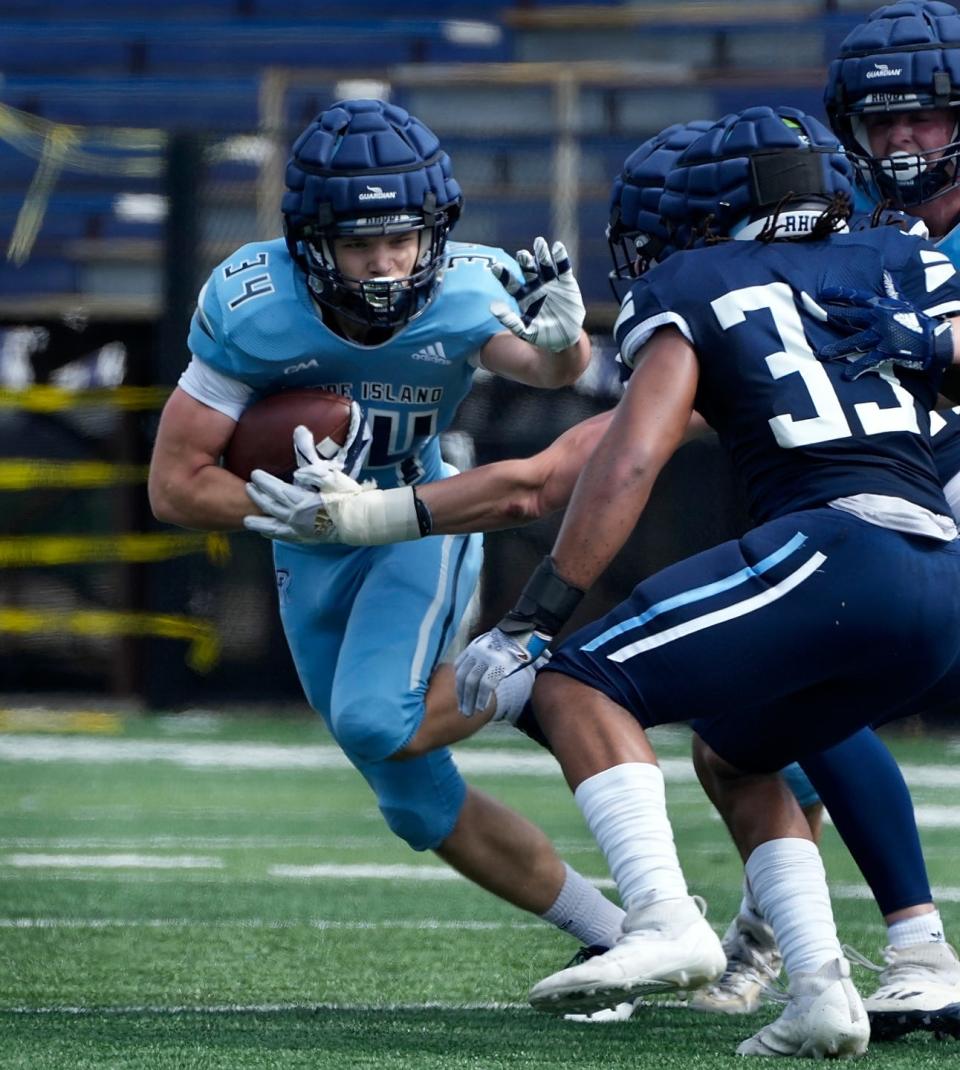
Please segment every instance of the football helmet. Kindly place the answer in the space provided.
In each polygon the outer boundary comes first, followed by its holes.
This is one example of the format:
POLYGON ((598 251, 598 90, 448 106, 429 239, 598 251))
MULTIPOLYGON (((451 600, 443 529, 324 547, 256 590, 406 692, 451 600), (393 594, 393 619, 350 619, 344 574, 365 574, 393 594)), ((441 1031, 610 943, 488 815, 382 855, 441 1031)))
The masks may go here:
POLYGON ((451 162, 434 133, 402 108, 374 99, 354 99, 337 102, 318 116, 295 141, 286 169, 286 190, 282 202, 285 239, 291 255, 306 273, 309 286, 319 304, 360 325, 395 329, 424 311, 438 284, 446 238, 460 214, 463 194, 452 176, 451 162), (419 248, 413 273, 401 278, 358 279, 346 275, 337 264, 335 238, 347 236, 379 236, 419 231, 419 248))
POLYGON ((898 208, 916 206, 943 194, 958 184, 958 158, 960 154, 960 131, 955 120, 951 137, 933 160, 926 154, 897 151, 885 156, 873 156, 866 127, 871 114, 960 107, 960 13, 952 4, 930 0, 905 0, 876 9, 842 41, 838 57, 830 64, 824 102, 830 124, 856 164, 860 183, 878 200, 889 200, 898 208))
POLYGON ((673 240, 676 246, 731 237, 798 240, 830 232, 850 210, 852 166, 834 135, 816 119, 794 108, 757 106, 723 117, 682 152, 667 176, 660 202, 661 216, 675 228, 673 240))
POLYGON ((615 297, 619 301, 623 300, 625 286, 673 251, 668 231, 660 215, 659 202, 667 174, 683 150, 713 125, 710 120, 695 120, 685 124, 673 124, 640 145, 626 158, 621 172, 614 181, 611 193, 609 222, 605 232, 614 266, 608 277, 615 297))

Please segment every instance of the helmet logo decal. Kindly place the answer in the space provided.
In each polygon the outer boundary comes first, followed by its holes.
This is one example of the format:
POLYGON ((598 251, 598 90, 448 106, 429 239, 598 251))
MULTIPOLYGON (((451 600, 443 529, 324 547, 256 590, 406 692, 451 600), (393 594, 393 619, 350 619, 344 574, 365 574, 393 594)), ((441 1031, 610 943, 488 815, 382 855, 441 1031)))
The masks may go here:
POLYGON ((380 200, 388 200, 395 199, 397 195, 396 191, 385 191, 379 186, 366 185, 367 192, 358 194, 359 201, 380 200))
POLYGON ((865 79, 873 79, 898 76, 902 74, 902 67, 892 68, 886 63, 874 61, 874 70, 866 72, 865 79))
POLYGON ((919 96, 915 93, 882 92, 869 93, 862 100, 864 107, 872 105, 898 105, 908 109, 911 105, 920 106, 919 96))

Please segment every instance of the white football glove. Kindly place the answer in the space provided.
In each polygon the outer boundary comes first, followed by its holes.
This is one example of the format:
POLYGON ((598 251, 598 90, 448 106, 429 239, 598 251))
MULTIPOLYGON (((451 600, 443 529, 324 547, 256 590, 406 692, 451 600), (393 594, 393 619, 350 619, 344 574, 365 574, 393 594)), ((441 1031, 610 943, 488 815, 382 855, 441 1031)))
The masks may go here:
POLYGON ((264 515, 249 515, 244 517, 244 527, 267 538, 301 544, 313 544, 338 541, 329 537, 330 521, 325 509, 323 496, 319 492, 288 483, 260 469, 254 469, 246 486, 247 495, 264 515))
MULTIPOLYGON (((372 480, 360 484, 329 461, 320 459, 294 472, 294 485, 289 484, 261 470, 255 470, 247 487, 247 494, 266 516, 251 515, 244 517, 244 527, 267 538, 304 544, 345 544, 357 546, 377 545, 420 538, 422 534, 412 487, 404 487, 381 491, 372 480)), ((298 427, 294 435, 299 449, 308 442, 313 450, 313 437, 305 427, 298 427)))
MULTIPOLYGON (((472 641, 469 645, 456 659, 456 690, 459 709, 464 716, 471 717, 476 713, 485 711, 499 684, 507 677, 526 668, 534 658, 534 654, 514 638, 496 627, 472 641)), ((529 687, 533 685, 533 675, 530 674, 529 687)))
POLYGON ((302 424, 295 429, 293 439, 295 458, 299 469, 308 469, 317 464, 323 472, 331 466, 355 479, 365 464, 371 443, 371 433, 361 408, 355 401, 351 401, 351 420, 344 443, 340 445, 328 437, 316 443, 313 434, 302 424))
POLYGON ((565 246, 557 240, 551 250, 542 236, 534 240, 534 255, 525 249, 517 252, 516 259, 522 270, 524 282, 520 283, 505 264, 496 261, 488 268, 508 293, 515 298, 520 308, 519 316, 504 302, 492 302, 490 312, 512 333, 531 344, 557 353, 575 344, 579 338, 585 317, 585 307, 565 246))

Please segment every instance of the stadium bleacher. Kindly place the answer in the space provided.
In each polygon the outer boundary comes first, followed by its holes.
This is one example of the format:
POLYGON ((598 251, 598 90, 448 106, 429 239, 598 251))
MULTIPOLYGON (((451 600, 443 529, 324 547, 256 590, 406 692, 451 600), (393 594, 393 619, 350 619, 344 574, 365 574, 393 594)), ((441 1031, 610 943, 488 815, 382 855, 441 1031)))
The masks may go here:
MULTIPOLYGON (((256 133, 261 122, 262 74, 268 67, 322 68, 312 85, 292 85, 285 101, 284 127, 294 132, 331 98, 337 77, 371 73, 391 78, 395 100, 421 116, 444 137, 468 194, 464 234, 510 245, 536 221, 550 227, 543 188, 557 123, 549 78, 518 85, 505 80, 435 86, 397 76, 440 63, 446 72, 514 61, 530 66, 615 61, 633 63, 647 75, 630 85, 584 83, 577 103, 585 250, 591 250, 581 272, 589 298, 603 299, 605 261, 594 260, 587 224, 604 206, 609 178, 633 143, 669 122, 716 114, 764 100, 819 110, 823 59, 868 5, 850 0, 797 0, 595 4, 526 0, 496 3, 478 18, 475 4, 456 0, 405 3, 398 18, 396 4, 373 0, 362 6, 330 2, 318 16, 316 3, 287 0, 280 19, 265 0, 166 0, 163 20, 156 18, 155 5, 139 0, 5 0, 0 3, 0 104, 52 123, 93 129, 144 128, 201 135, 211 142, 256 133), (542 134, 540 143, 523 142, 531 130, 542 134)), ((161 243, 165 221, 157 216, 134 221, 117 218, 114 205, 121 192, 163 194, 163 174, 139 179, 62 168, 49 195, 34 248, 49 270, 0 263, 0 294, 63 291, 75 298, 93 278, 105 283, 115 275, 84 270, 74 258, 94 255, 97 242, 114 243, 131 238, 161 243)), ((39 156, 5 143, 0 127, 0 240, 8 241, 39 156)), ((236 211, 237 196, 253 197, 254 165, 222 173, 212 211, 224 217, 214 228, 222 236, 256 215, 252 208, 236 211)), ((234 245, 254 235, 237 232, 234 245)))

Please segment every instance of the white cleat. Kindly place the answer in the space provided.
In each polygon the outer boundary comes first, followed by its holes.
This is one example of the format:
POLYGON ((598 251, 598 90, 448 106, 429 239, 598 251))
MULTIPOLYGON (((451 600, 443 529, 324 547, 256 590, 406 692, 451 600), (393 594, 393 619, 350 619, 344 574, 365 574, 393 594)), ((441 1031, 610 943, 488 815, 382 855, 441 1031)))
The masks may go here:
MULTIPOLYGON (((608 1007, 589 1013, 572 1013, 563 1015, 564 1020, 581 1023, 598 1024, 630 1020, 635 1008, 635 1002, 622 1002, 613 1007, 608 1007)), ((566 968, 582 964, 590 959, 607 952, 609 948, 603 945, 589 945, 580 948, 570 961, 566 964, 566 968)))
POLYGON ((697 1011, 735 1015, 752 1013, 760 1007, 764 991, 781 973, 782 959, 772 929, 760 919, 739 913, 733 920, 723 938, 722 943, 726 956, 726 968, 719 980, 695 993, 686 1006, 697 1011))
POLYGON ((779 1018, 739 1045, 736 1050, 739 1055, 849 1058, 865 1054, 870 1036, 870 1025, 862 1002, 850 979, 849 965, 845 959, 833 959, 812 974, 798 974, 790 981, 786 1008, 779 1018))
POLYGON ((536 1009, 556 1013, 593 1011, 605 1008, 614 1008, 648 993, 696 988, 715 980, 723 971, 726 960, 720 941, 691 897, 663 900, 641 910, 631 909, 623 922, 623 935, 609 951, 547 977, 531 989, 529 1000, 536 1009))
POLYGON ((888 947, 884 950, 885 968, 875 965, 853 950, 844 948, 851 960, 880 973, 879 985, 875 992, 864 1000, 874 1040, 891 1040, 916 1030, 926 1030, 941 1036, 960 1037, 960 961, 954 948, 948 944, 940 942, 917 944, 902 948, 888 947))
POLYGON ((581 1023, 602 1024, 627 1021, 632 1017, 636 1004, 631 1001, 618 1004, 614 1007, 606 1008, 589 1013, 572 1013, 563 1015, 564 1020, 581 1023))

